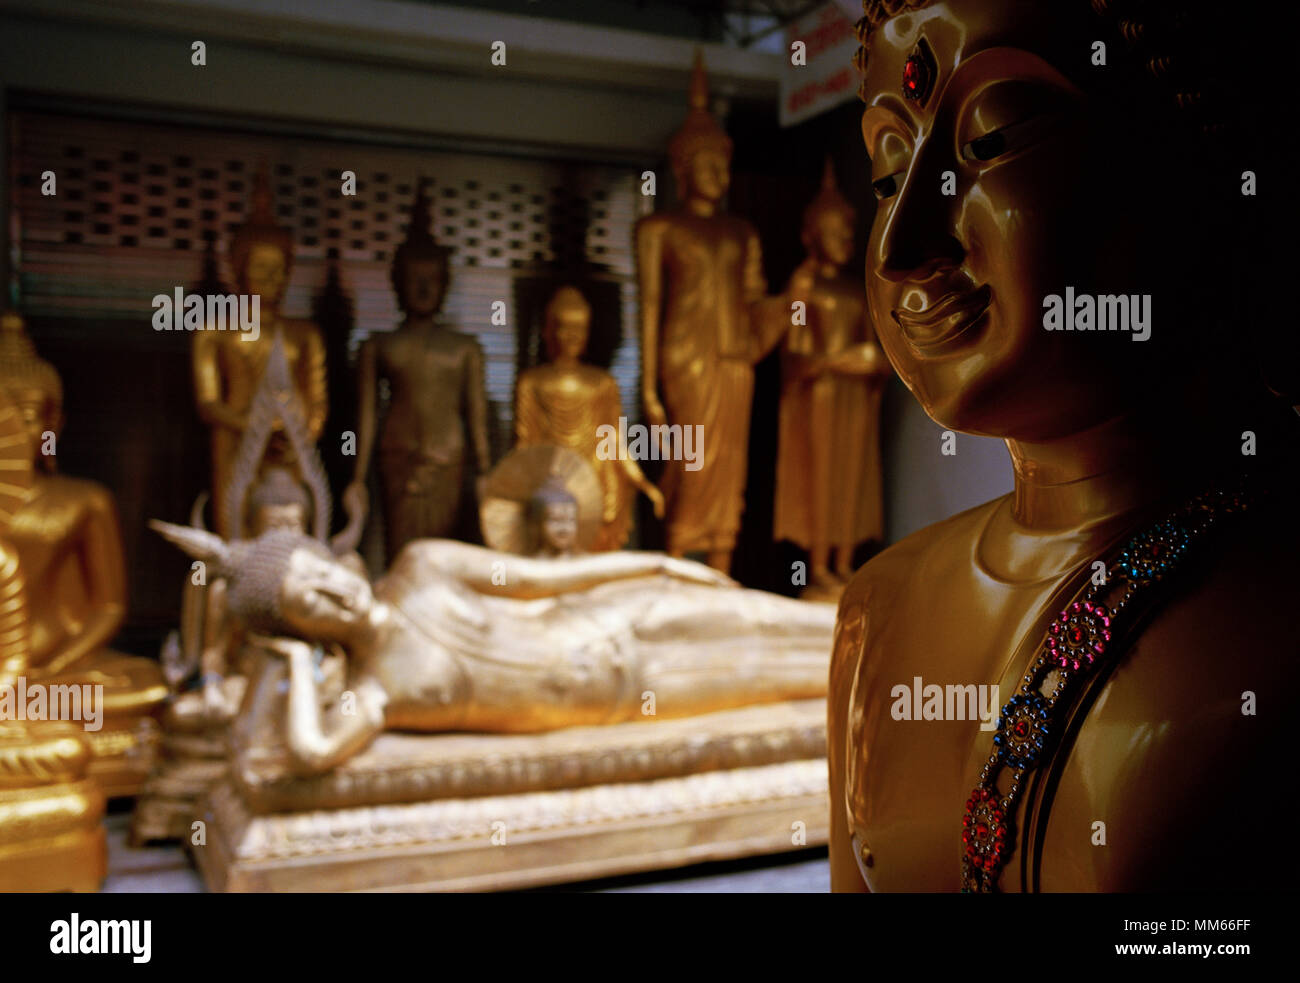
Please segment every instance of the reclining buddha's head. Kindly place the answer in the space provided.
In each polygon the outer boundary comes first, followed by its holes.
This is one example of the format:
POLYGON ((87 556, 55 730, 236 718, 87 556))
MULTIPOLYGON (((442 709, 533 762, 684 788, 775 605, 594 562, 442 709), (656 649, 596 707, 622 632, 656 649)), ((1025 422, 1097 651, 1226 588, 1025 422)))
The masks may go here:
POLYGON ((1190 381, 1216 337, 1212 318, 1230 308, 1231 276, 1218 260, 1233 247, 1220 219, 1241 205, 1240 168, 1224 168, 1206 145, 1224 142, 1206 66, 1213 61, 1193 40, 1214 26, 1137 0, 1062 0, 1053 4, 1015 0, 867 0, 859 28, 863 135, 878 203, 867 252, 866 289, 880 341, 901 377, 936 422, 966 432, 1044 441, 1082 430, 1122 413, 1178 377, 1190 381), (1094 298, 1092 325, 1104 305, 1114 331, 1050 331, 1044 316, 1073 317, 1069 296, 1094 298))

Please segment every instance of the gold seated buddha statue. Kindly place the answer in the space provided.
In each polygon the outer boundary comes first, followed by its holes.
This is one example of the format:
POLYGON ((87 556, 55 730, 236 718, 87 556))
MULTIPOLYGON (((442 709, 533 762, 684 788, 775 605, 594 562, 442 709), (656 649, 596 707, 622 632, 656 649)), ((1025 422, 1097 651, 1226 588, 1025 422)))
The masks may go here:
POLYGON ((29 597, 29 645, 22 673, 30 682, 102 686, 103 728, 87 735, 93 754, 88 770, 109 796, 134 795, 147 773, 157 727, 154 718, 168 692, 157 663, 107 648, 126 615, 125 566, 115 505, 111 494, 100 485, 54 473, 56 440, 62 424, 62 386, 55 368, 36 354, 19 315, 9 311, 0 318, 0 390, 17 409, 26 432, 26 445, 36 464, 30 486, 5 519, 0 532, 19 556, 29 597))
POLYGON ((0 538, 0 709, 0 859, 0 892, 71 891, 96 891, 106 873, 106 846, 101 821, 105 808, 105 795, 86 774, 93 754, 80 726, 68 721, 26 720, 13 706, 15 688, 27 657, 29 608, 18 553, 0 538))

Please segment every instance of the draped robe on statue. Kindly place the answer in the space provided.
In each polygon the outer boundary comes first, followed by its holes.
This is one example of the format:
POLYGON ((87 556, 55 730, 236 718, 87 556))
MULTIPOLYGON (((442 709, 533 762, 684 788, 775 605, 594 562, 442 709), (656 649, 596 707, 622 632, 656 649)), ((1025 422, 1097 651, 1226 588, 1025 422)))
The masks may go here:
POLYGON ((727 214, 706 218, 678 215, 667 234, 662 255, 666 272, 664 317, 662 321, 659 383, 669 425, 702 426, 702 439, 692 446, 696 461, 668 460, 660 484, 666 501, 669 552, 733 550, 742 515, 755 360, 765 352, 759 329, 751 315, 750 305, 766 294, 758 235, 747 221, 727 214))
POLYGON ((809 301, 807 324, 792 326, 785 338, 782 393, 780 406, 774 538, 790 540, 807 550, 817 544, 839 546, 883 539, 883 501, 878 419, 885 384, 879 375, 856 372, 823 371, 813 375, 798 374, 806 359, 837 356, 874 339, 861 296, 834 289, 835 284, 819 284, 809 301))

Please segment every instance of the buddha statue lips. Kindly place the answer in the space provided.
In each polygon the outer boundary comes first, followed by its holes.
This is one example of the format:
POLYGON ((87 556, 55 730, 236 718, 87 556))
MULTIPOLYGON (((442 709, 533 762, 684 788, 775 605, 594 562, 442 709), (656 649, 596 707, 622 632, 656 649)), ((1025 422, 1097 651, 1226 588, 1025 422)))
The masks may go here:
POLYGON ((1294 512, 1297 433, 1289 408, 1271 403, 1249 358, 1270 355, 1268 323, 1227 340, 1215 323, 1239 307, 1244 283, 1256 297, 1271 294, 1253 256, 1225 238, 1245 226, 1238 160, 1268 157, 1255 106, 1211 98, 1240 32, 1225 30, 1221 8, 1197 3, 1170 22, 1153 7, 1084 2, 1029 6, 1012 0, 868 0, 860 27, 864 139, 878 203, 867 250, 866 293, 882 349, 929 416, 945 428, 1005 439, 1016 477, 1013 493, 917 532, 874 557, 844 590, 832 663, 828 720, 832 886, 843 891, 1243 889, 1295 871, 1277 788, 1290 769, 1283 724, 1241 727, 1243 694, 1266 686, 1294 710, 1295 663, 1278 657, 1295 635, 1288 619, 1300 533, 1294 512), (895 721, 888 712, 891 686, 921 675, 1012 693, 994 741, 970 720, 895 721), (1147 345, 1099 332, 1059 333, 1043 328, 1043 301, 1071 286, 1096 295, 1153 294, 1156 316, 1147 345), (1231 831, 1234 860, 1215 868, 1193 861, 1207 829, 1231 831), (1098 843, 1098 827, 1144 830, 1140 841, 1098 843), (1243 439, 1268 431, 1267 455, 1243 439), (1260 495, 1237 497, 1242 472, 1260 495), (1197 223, 1182 221, 1191 201, 1199 209, 1197 223), (1104 42, 1105 66, 1087 56, 1104 42))
POLYGON ((315 539, 276 529, 252 541, 228 543, 205 531, 155 522, 153 527, 227 580, 227 612, 254 632, 264 653, 284 657, 289 678, 287 716, 278 689, 286 667, 270 660, 253 680, 234 731, 238 745, 267 741, 267 732, 282 729, 292 768, 303 775, 326 771, 358 752, 381 730, 523 732, 642 719, 643 693, 654 691, 658 717, 679 717, 744 705, 824 695, 835 609, 744 589, 708 566, 660 554, 623 551, 562 558, 521 557, 445 540, 418 540, 408 544, 375 588, 315 539), (356 697, 355 713, 339 713, 319 687, 315 665, 321 646, 347 656, 346 689, 356 697))

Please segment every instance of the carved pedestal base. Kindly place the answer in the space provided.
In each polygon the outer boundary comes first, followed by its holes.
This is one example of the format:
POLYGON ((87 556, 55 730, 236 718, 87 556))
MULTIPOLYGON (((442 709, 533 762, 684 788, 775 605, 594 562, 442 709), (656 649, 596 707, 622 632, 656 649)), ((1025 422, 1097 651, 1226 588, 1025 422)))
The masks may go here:
POLYGON ((154 770, 139 792, 131 820, 131 842, 138 846, 153 842, 181 840, 188 843, 203 800, 208 791, 228 770, 224 729, 207 734, 165 734, 154 770))
POLYGON ((575 789, 254 816, 232 783, 224 778, 211 792, 205 804, 206 844, 192 848, 209 889, 223 891, 476 891, 510 889, 581 880, 789 850, 828 842, 827 772, 821 758, 707 772, 651 781, 596 785, 575 789))
POLYGON ((102 731, 85 733, 92 752, 87 772, 109 798, 136 796, 141 791, 153 768, 161 729, 151 716, 116 720, 108 718, 102 731))
POLYGON ((93 781, 84 780, 17 789, 0 789, 0 892, 97 892, 106 874, 107 858, 105 834, 101 824, 105 805, 104 797, 93 781))

